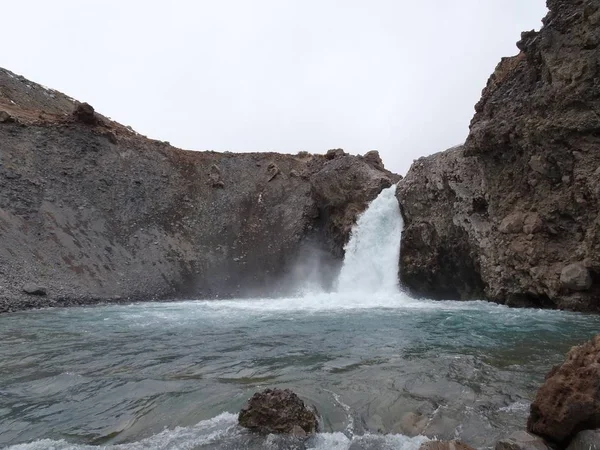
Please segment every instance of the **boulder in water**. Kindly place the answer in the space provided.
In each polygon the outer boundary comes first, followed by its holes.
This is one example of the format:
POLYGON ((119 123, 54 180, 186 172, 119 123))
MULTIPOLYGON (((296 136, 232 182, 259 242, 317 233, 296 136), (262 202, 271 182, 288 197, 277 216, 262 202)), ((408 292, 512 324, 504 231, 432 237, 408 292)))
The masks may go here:
POLYGON ((571 442, 566 450, 600 450, 600 430, 586 430, 577 434, 577 435, 571 442))
POLYGON ((450 441, 430 441, 425 443, 420 446, 419 450, 475 450, 470 446, 468 445, 456 440, 450 441))
POLYGON ((495 446, 495 450, 549 450, 549 447, 545 443, 543 439, 538 436, 533 435, 525 431, 517 431, 509 436, 508 438, 500 440, 495 446))
POLYGON ((238 418, 238 422, 241 426, 262 434, 292 434, 299 436, 316 433, 318 429, 318 421, 316 409, 305 404, 295 393, 288 389, 268 389, 254 394, 240 412, 238 418))
POLYGON ((587 429, 600 428, 600 359, 600 334, 590 341, 582 345, 574 347, 570 350, 565 361, 562 365, 554 367, 546 377, 545 382, 539 390, 532 405, 527 425, 528 430, 560 445, 567 445, 577 432, 587 429))

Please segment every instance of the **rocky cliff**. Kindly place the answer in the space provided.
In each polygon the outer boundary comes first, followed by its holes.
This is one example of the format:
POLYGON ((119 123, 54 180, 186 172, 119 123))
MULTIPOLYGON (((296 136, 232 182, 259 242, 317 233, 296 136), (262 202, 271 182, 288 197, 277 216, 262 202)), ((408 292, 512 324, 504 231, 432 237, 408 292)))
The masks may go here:
POLYGON ((400 178, 384 169, 376 152, 369 152, 363 157, 350 156, 337 149, 324 155, 259 153, 243 154, 183 151, 172 147, 167 143, 148 139, 62 94, 29 81, 0 68, 0 312, 30 307, 141 299, 194 297, 210 298, 280 291, 302 249, 315 243, 329 250, 332 259, 340 257, 352 223, 378 192, 400 178))
POLYGON ((406 224, 402 242, 401 277, 409 290, 423 296, 467 299, 484 297, 500 303, 594 311, 600 311, 600 69, 600 3, 596 0, 547 0, 549 11, 539 32, 525 32, 518 43, 519 55, 502 60, 488 81, 476 110, 465 145, 416 161, 397 190, 406 224))

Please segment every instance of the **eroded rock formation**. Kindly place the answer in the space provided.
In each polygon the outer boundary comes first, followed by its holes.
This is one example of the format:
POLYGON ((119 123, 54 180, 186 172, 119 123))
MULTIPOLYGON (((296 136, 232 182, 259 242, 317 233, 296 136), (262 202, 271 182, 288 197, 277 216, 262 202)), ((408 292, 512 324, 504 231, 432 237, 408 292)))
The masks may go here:
POLYGON ((252 396, 239 414, 238 422, 241 426, 262 434, 290 434, 301 436, 313 434, 318 431, 318 418, 315 409, 306 405, 295 393, 288 389, 267 389, 252 396))
POLYGON ((284 289, 279 283, 306 242, 317 242, 339 258, 355 217, 384 188, 399 179, 379 165, 376 153, 364 158, 345 154, 337 150, 326 155, 259 153, 244 154, 182 151, 162 142, 146 138, 66 96, 0 68, 0 180, 0 312, 28 307, 142 299, 249 295, 284 289), (45 296, 30 295, 22 289, 26 283, 44 286, 45 296))
POLYGON ((600 334, 588 342, 572 348, 567 355, 565 362, 561 365, 553 368, 547 375, 544 383, 538 391, 532 405, 527 425, 528 430, 564 447, 579 431, 600 428, 600 334))
POLYGON ((592 311, 600 310, 600 176, 600 6, 596 0, 548 0, 549 12, 539 32, 525 32, 518 44, 520 52, 517 56, 503 59, 490 78, 476 109, 465 145, 416 161, 399 187, 398 193, 406 223, 402 244, 401 276, 408 289, 420 295, 445 298, 487 298, 501 303, 592 311))

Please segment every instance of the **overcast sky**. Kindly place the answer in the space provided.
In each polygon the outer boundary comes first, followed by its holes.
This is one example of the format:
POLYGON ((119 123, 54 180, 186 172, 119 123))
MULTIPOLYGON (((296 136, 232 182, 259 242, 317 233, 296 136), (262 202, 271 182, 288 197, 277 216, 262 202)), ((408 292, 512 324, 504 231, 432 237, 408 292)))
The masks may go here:
POLYGON ((544 0, 210 0, 20 0, 3 3, 1 66, 93 105, 98 111, 152 138, 170 141, 173 145, 194 150, 242 151, 319 152, 340 147, 353 154, 379 149, 387 167, 403 175, 414 159, 463 142, 480 92, 500 58, 518 53, 515 44, 523 30, 538 29, 546 12, 544 0))

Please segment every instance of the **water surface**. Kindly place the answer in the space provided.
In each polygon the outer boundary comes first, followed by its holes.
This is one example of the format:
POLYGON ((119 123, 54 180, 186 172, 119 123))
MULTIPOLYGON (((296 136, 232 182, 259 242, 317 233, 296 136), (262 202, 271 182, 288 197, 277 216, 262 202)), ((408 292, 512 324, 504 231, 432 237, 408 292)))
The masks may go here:
POLYGON ((73 449, 105 447, 122 449, 285 448, 418 448, 425 436, 458 437, 477 447, 491 446, 496 439, 524 426, 531 398, 551 365, 561 361, 569 347, 593 336, 599 329, 600 317, 554 311, 513 309, 481 302, 441 302, 412 300, 401 294, 316 294, 298 298, 158 303, 30 311, 0 316, 0 445, 15 449, 73 449), (274 386, 290 387, 319 408, 324 432, 304 444, 273 438, 253 438, 237 427, 235 414, 254 391, 274 386))

